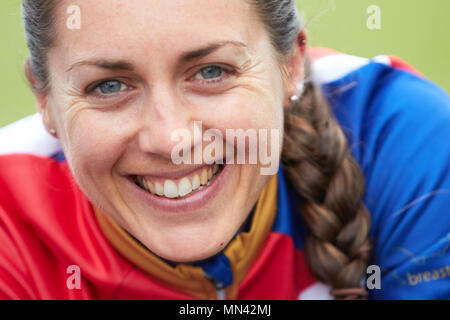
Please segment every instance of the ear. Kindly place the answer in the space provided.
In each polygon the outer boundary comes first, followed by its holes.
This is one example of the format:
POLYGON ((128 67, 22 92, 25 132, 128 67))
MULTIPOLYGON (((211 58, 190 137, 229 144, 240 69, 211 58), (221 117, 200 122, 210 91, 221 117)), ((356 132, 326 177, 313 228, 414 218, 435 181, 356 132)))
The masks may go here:
POLYGON ((25 63, 25 74, 29 83, 36 100, 37 111, 41 114, 45 128, 50 134, 54 135, 54 133, 51 133, 53 128, 55 128, 52 121, 50 114, 50 109, 47 104, 48 104, 48 96, 47 91, 37 79, 31 67, 30 61, 28 59, 25 63))
POLYGON ((298 93, 298 86, 302 83, 303 79, 304 65, 304 61, 307 45, 307 35, 305 30, 303 29, 298 35, 291 51, 290 55, 285 63, 286 78, 285 81, 285 96, 284 107, 287 108, 292 105, 290 98, 298 93))

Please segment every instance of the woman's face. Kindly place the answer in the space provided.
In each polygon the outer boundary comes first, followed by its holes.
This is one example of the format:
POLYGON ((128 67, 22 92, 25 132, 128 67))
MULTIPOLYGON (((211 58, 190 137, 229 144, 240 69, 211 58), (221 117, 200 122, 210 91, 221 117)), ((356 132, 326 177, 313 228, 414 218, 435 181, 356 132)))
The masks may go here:
MULTIPOLYGON (((56 24, 57 42, 49 52, 50 89, 45 110, 60 139, 69 165, 76 180, 89 199, 157 255, 172 261, 187 262, 205 259, 223 249, 243 224, 271 175, 261 175, 260 164, 226 164, 215 174, 216 166, 204 164, 174 164, 171 157, 173 148, 181 142, 172 140, 172 134, 179 129, 188 130, 194 138, 194 121, 201 121, 203 131, 217 129, 225 135, 226 129, 283 129, 283 105, 286 98, 282 73, 267 32, 248 2, 240 0, 178 0, 162 1, 156 0, 110 1, 86 0, 81 3, 81 29, 68 29, 66 22, 70 17, 66 10, 72 3, 66 0, 58 7, 56 24)), ((208 144, 198 140, 188 143, 189 149, 208 144)))

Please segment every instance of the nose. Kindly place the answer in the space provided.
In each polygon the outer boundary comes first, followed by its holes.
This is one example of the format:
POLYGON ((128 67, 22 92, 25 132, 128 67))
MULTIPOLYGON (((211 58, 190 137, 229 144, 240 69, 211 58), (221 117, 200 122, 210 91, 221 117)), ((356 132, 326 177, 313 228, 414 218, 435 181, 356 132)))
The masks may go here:
POLYGON ((150 96, 149 101, 145 103, 141 128, 138 134, 138 145, 141 152, 154 154, 171 160, 173 150, 183 144, 182 148, 192 149, 192 138, 193 126, 189 109, 184 107, 184 102, 173 93, 168 90, 154 88, 154 92, 150 96))

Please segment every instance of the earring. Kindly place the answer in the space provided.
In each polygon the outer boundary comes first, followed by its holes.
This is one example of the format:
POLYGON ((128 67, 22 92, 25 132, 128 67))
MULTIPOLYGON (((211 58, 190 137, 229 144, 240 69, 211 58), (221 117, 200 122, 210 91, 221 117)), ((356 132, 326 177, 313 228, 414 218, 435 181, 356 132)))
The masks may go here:
POLYGON ((301 37, 299 37, 298 40, 298 44, 301 46, 305 46, 307 44, 307 40, 305 38, 301 37))
POLYGON ((295 103, 299 101, 300 100, 300 96, 298 95, 293 95, 290 97, 290 101, 293 103, 295 103))
POLYGON ((49 128, 49 133, 54 137, 56 137, 56 130, 52 128, 50 130, 49 128))
POLYGON ((296 84, 296 93, 290 97, 290 101, 293 103, 295 103, 299 101, 303 93, 304 89, 304 81, 302 81, 296 84))

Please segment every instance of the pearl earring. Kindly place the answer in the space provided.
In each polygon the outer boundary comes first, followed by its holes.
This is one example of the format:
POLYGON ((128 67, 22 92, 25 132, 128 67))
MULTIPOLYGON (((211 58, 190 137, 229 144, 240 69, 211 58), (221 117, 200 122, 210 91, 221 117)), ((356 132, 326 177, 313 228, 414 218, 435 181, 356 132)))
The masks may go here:
POLYGON ((300 96, 298 95, 292 95, 290 98, 290 100, 292 103, 296 103, 298 100, 299 102, 300 96))
POLYGON ((290 101, 293 103, 295 103, 299 101, 303 93, 304 89, 304 83, 303 81, 296 84, 296 93, 290 97, 290 101))
POLYGON ((56 137, 56 130, 52 128, 50 130, 49 128, 49 132, 52 136, 56 137))

